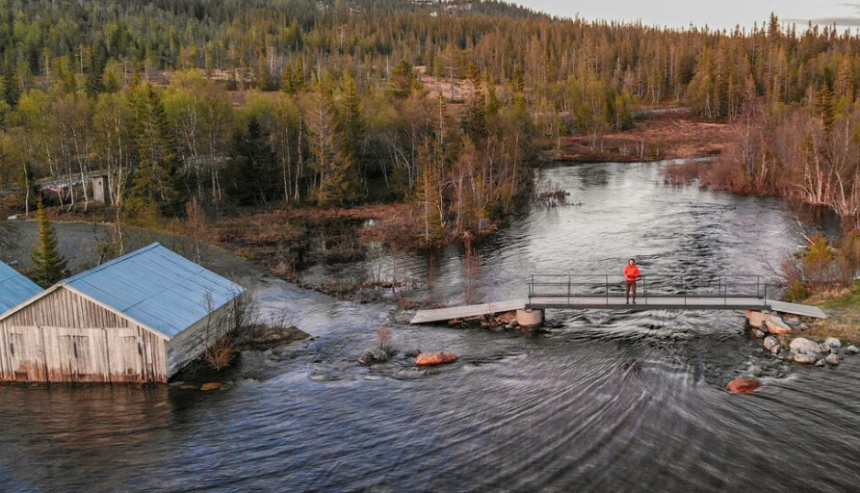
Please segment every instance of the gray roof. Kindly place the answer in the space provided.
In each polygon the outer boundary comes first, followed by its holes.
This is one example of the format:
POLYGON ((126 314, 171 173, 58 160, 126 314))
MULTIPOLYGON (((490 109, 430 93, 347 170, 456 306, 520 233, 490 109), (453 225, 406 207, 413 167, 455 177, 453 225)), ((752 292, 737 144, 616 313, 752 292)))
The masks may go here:
POLYGON ((11 267, 0 261, 0 314, 4 313, 28 300, 44 290, 11 267))
POLYGON ((72 277, 62 283, 108 306, 135 321, 172 338, 245 292, 242 287, 194 263, 158 244, 154 244, 72 277))

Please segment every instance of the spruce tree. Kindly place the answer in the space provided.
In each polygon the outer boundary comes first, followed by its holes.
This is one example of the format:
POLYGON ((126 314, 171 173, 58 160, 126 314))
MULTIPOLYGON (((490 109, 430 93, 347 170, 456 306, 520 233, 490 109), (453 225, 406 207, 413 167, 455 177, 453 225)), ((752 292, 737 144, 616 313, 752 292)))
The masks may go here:
POLYGON ((37 212, 37 220, 39 231, 39 237, 38 244, 32 255, 32 260, 34 267, 32 277, 35 282, 43 287, 47 288, 69 276, 69 272, 67 268, 67 260, 60 254, 57 236, 55 230, 40 200, 37 212))

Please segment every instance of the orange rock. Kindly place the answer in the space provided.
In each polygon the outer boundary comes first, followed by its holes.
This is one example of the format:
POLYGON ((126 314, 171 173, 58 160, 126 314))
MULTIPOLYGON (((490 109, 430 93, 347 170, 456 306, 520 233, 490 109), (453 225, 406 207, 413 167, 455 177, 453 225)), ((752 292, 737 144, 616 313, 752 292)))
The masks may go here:
POLYGON ((732 393, 751 393, 757 390, 761 386, 761 382, 755 378, 745 376, 741 376, 728 383, 727 390, 732 393))
POLYGON ((422 353, 417 356, 416 361, 416 366, 431 366, 455 362, 459 359, 456 355, 449 353, 422 353))
POLYGON ((206 391, 217 390, 223 387, 225 385, 222 383, 205 383, 207 384, 202 385, 200 389, 202 391, 206 391))
POLYGON ((790 327, 783 322, 781 318, 773 316, 764 321, 768 333, 776 335, 781 335, 790 334, 792 331, 791 327, 790 327))

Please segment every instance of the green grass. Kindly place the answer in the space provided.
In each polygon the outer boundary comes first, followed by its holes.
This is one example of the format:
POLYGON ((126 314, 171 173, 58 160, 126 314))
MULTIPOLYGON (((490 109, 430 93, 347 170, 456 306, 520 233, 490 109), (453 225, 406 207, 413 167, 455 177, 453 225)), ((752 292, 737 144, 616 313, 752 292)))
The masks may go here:
POLYGON ((810 299, 810 302, 822 308, 832 309, 849 306, 856 306, 860 307, 860 280, 855 281, 854 287, 850 292, 833 298, 825 299, 818 301, 814 298, 810 299))

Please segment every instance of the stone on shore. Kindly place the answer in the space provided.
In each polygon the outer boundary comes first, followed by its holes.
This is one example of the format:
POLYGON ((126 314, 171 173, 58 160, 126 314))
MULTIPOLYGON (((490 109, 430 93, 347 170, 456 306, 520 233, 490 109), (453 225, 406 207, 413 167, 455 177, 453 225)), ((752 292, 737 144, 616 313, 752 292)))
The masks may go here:
POLYGON ((758 329, 762 329, 766 320, 771 317, 771 315, 756 311, 748 310, 746 313, 746 318, 748 319, 751 326, 758 329))
POLYGON ((828 337, 830 338, 825 339, 824 344, 828 345, 830 348, 839 350, 838 349, 842 346, 841 342, 838 338, 832 337, 828 337))
POLYGON ((849 345, 846 349, 846 351, 850 354, 855 355, 859 353, 860 353, 860 349, 853 345, 849 345))
POLYGON ((819 344, 815 342, 808 339, 802 337, 798 337, 791 341, 790 346, 791 351, 796 354, 799 353, 821 353, 821 348, 819 344))
POLYGON ((732 393, 751 393, 758 389, 761 385, 761 382, 756 378, 745 376, 741 376, 728 383, 727 390, 732 393))
POLYGON ((769 333, 776 335, 781 335, 790 334, 792 331, 791 327, 784 322, 780 317, 772 316, 765 321, 765 325, 769 333))
POLYGON ((789 318, 786 318, 784 321, 787 325, 793 328, 799 326, 801 322, 800 322, 799 318, 793 317, 789 318))
POLYGON ((764 348, 774 354, 777 354, 780 350, 780 344, 777 338, 769 336, 764 339, 764 348))
POLYGON ((432 366, 456 362, 459 358, 455 355, 450 353, 421 353, 416 359, 416 366, 432 366))
POLYGON ((834 353, 829 355, 825 358, 826 362, 832 365, 837 365, 841 363, 837 354, 834 353))
POLYGON ((824 359, 820 359, 816 361, 815 366, 820 367, 824 367, 825 365, 825 361, 824 359))
POLYGON ((761 338, 765 337, 765 332, 757 328, 753 328, 752 330, 752 334, 757 338, 761 338))

